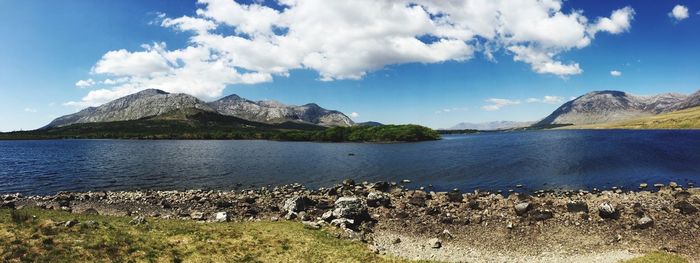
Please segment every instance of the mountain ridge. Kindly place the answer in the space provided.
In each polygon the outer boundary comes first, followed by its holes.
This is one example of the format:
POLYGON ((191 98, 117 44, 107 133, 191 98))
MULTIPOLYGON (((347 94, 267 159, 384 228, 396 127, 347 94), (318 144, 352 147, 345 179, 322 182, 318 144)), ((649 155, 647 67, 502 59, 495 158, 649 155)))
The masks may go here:
POLYGON ((90 107, 75 113, 62 116, 55 119, 42 128, 61 127, 79 123, 110 122, 136 120, 156 116, 181 109, 195 109, 262 123, 273 124, 292 122, 306 123, 328 127, 337 126, 350 126, 354 124, 351 119, 341 112, 323 108, 314 103, 310 103, 300 106, 288 105, 275 101, 261 101, 255 102, 233 94, 211 102, 205 102, 191 95, 183 93, 170 93, 156 89, 148 89, 119 98, 96 107, 90 107))

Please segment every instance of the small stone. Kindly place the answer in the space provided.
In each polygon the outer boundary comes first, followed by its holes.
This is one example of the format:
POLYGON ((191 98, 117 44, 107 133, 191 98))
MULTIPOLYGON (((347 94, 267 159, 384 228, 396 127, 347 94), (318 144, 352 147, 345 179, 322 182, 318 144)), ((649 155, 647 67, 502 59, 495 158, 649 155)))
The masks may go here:
POLYGON ((645 229, 653 226, 654 222, 653 219, 645 215, 637 221, 637 223, 635 227, 639 229, 645 229))
POLYGON ((67 229, 68 228, 72 227, 78 224, 78 221, 74 220, 68 220, 70 221, 66 221, 64 225, 67 229))
POLYGON ((508 222, 506 225, 506 228, 509 229, 513 229, 513 223, 512 222, 508 222))
POLYGON ((531 212, 531 216, 534 220, 541 221, 547 220, 553 218, 553 216, 554 216, 552 211, 548 209, 537 209, 531 212))
POLYGON ((331 210, 332 211, 327 211, 322 214, 321 219, 324 221, 329 222, 336 218, 333 215, 333 211, 331 210))
POLYGON ((674 188, 678 187, 678 183, 676 182, 670 182, 669 185, 669 187, 674 188))
POLYGON ((370 192, 367 196, 367 205, 370 207, 377 207, 381 206, 385 207, 389 207, 391 202, 390 203, 390 198, 387 194, 380 192, 370 192))
POLYGON ((433 238, 429 240, 428 243, 429 244, 431 248, 438 249, 442 247, 442 245, 441 241, 437 238, 433 238))
POLYGON ((615 219, 619 218, 619 214, 616 208, 611 204, 607 202, 605 202, 600 204, 599 209, 599 215, 601 218, 608 219, 615 219))
POLYGON ((514 205, 514 208, 517 215, 522 216, 526 215, 526 214, 530 207, 530 203, 526 202, 525 202, 514 205))
POLYGON ((355 185, 355 181, 351 179, 345 179, 342 184, 346 186, 353 186, 355 185))
POLYGON ((646 189, 648 186, 648 184, 646 183, 642 183, 639 185, 639 189, 646 189))
POLYGON ((567 203, 567 211, 570 212, 574 213, 579 212, 583 212, 588 213, 589 211, 588 204, 584 201, 571 201, 567 203))
POLYGON ((215 214, 215 218, 214 221, 219 222, 225 222, 229 221, 229 218, 227 212, 219 212, 215 214))
POLYGON ((391 243, 393 244, 397 244, 401 243, 401 239, 397 237, 398 238, 393 239, 391 243))
POLYGON ((449 230, 445 229, 445 231, 444 229, 440 235, 441 238, 444 239, 453 239, 454 237, 449 230))
POLYGON ((133 225, 139 225, 146 224, 147 222, 145 218, 146 217, 140 216, 136 216, 132 218, 132 219, 129 223, 133 225))
POLYGON ((314 229, 314 230, 322 228, 321 227, 321 225, 315 222, 307 221, 303 221, 302 223, 305 228, 310 229, 314 229))
POLYGON ((664 184, 657 183, 657 184, 652 185, 656 188, 660 188, 664 187, 664 184))
POLYGON ((406 184, 412 183, 411 182, 411 180, 405 179, 401 180, 401 183, 406 184))
POLYGON ((523 185, 522 184, 518 184, 514 186, 517 188, 523 188, 523 185))
POLYGON ((194 220, 205 220, 204 213, 197 211, 190 213, 190 218, 194 220))
POLYGON ((284 211, 291 212, 298 212, 306 210, 308 207, 312 206, 312 200, 305 196, 295 196, 285 200, 283 207, 284 211))

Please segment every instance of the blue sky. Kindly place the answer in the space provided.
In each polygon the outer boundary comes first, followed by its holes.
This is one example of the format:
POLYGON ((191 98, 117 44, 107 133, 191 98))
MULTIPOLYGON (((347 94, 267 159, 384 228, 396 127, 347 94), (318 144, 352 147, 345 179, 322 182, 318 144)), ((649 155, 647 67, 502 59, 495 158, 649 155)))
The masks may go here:
MULTIPOLYGON (((163 79, 123 71, 126 59, 115 60, 105 54, 124 49, 123 58, 144 52, 163 54, 195 46, 211 48, 219 42, 196 42, 195 36, 238 36, 248 40, 265 30, 257 28, 244 31, 235 19, 247 14, 229 15, 225 6, 217 13, 213 4, 190 1, 40 1, 0 1, 0 114, 0 131, 39 128, 54 118, 103 101, 88 94, 103 89, 112 97, 123 84, 109 86, 100 82, 131 76, 128 91, 154 86, 189 92, 207 101, 234 93, 253 100, 274 99, 291 105, 315 102, 324 107, 356 114, 354 121, 378 121, 386 123, 415 123, 437 128, 449 127, 460 122, 479 122, 501 120, 528 121, 544 117, 565 101, 590 91, 612 89, 643 95, 667 92, 690 93, 700 90, 700 2, 690 1, 566 1, 556 11, 568 16, 575 12, 587 18, 586 28, 591 28, 599 17, 610 17, 612 11, 631 7, 629 26, 617 32, 613 29, 598 30, 588 44, 574 47, 560 39, 551 39, 531 33, 524 34, 517 46, 541 47, 536 54, 556 54, 549 61, 516 60, 518 53, 507 48, 515 44, 486 36, 471 36, 457 49, 429 46, 425 49, 387 49, 381 46, 353 45, 354 38, 345 41, 349 49, 340 51, 329 42, 321 49, 312 45, 330 38, 341 38, 346 31, 339 27, 337 32, 313 39, 300 37, 304 52, 280 45, 280 54, 299 53, 284 64, 263 60, 239 49, 228 49, 237 70, 236 77, 223 76, 206 68, 216 64, 207 62, 191 72, 186 58, 176 58, 187 65, 176 68, 199 76, 188 80, 193 74, 174 75, 163 79), (204 34, 178 28, 186 23, 176 19, 184 16, 217 25, 204 34), (688 17, 680 20, 669 14, 677 4, 688 8, 688 17), (544 63, 562 62, 568 68, 555 70, 537 69, 544 63), (92 78, 96 84, 81 88, 75 83, 92 78), (321 53, 325 59, 317 63, 310 59, 314 53, 321 53), (490 98, 508 102, 496 108, 490 98), (188 81, 202 85, 188 91, 188 81), (485 46, 495 47, 490 59, 485 46), (612 76, 611 71, 620 71, 622 76, 612 76), (363 59, 364 48, 370 55, 363 59), (175 22, 165 26, 167 19, 175 22)), ((405 37, 404 29, 392 27, 367 43, 381 43, 388 34, 405 37)), ((431 45, 441 38, 453 40, 459 36, 434 33, 438 36, 415 36, 431 45)), ((292 35, 276 24, 272 34, 279 36, 292 35)), ((308 25, 289 14, 290 27, 308 25)), ((274 1, 262 5, 280 13, 284 12, 274 1)), ((368 23, 383 21, 381 17, 369 17, 368 23)), ((368 13, 362 6, 349 11, 368 13)), ((529 30, 512 28, 514 35, 529 30)), ((236 6, 248 6, 249 2, 241 1, 236 6)), ((260 36, 253 44, 265 43, 260 36)))

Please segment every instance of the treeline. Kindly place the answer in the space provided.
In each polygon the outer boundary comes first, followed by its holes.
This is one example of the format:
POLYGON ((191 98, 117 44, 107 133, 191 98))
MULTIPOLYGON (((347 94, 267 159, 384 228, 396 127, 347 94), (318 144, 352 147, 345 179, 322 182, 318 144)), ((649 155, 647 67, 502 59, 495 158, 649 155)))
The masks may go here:
POLYGON ((194 126, 166 124, 161 122, 156 125, 152 121, 147 125, 124 122, 105 124, 78 124, 60 128, 52 129, 5 133, 0 133, 0 139, 8 140, 37 139, 214 139, 227 140, 256 139, 290 141, 350 142, 410 142, 430 140, 436 140, 441 137, 437 132, 429 128, 417 125, 389 125, 373 127, 364 126, 340 127, 312 130, 264 129, 256 128, 209 126, 194 126))

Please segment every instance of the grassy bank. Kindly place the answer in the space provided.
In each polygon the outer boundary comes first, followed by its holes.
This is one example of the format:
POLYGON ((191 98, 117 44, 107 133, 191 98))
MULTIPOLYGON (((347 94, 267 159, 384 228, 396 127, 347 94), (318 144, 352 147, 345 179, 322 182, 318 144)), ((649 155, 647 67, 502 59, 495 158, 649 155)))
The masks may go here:
POLYGON ((571 126, 563 127, 563 129, 700 129, 700 107, 692 108, 653 116, 645 117, 627 121, 600 124, 584 125, 571 126))
POLYGON ((100 262, 108 261, 125 262, 308 262, 404 262, 398 260, 377 255, 368 250, 365 244, 335 238, 331 230, 306 230, 300 223, 288 222, 200 223, 190 221, 148 219, 147 224, 130 224, 130 218, 93 215, 81 215, 47 210, 29 209, 20 210, 13 216, 9 209, 1 209, 0 214, 0 259, 4 262, 100 262), (80 222, 70 228, 64 224, 69 220, 80 222))

